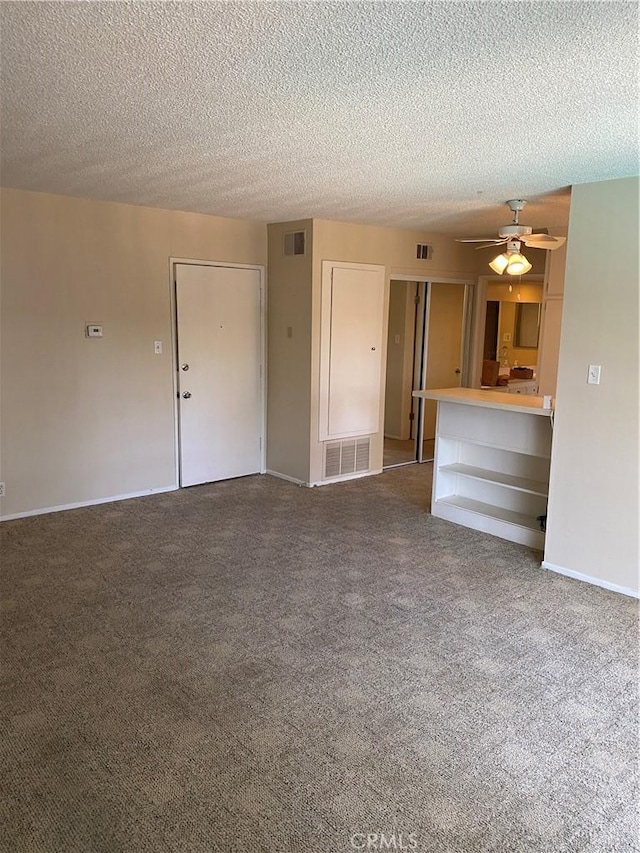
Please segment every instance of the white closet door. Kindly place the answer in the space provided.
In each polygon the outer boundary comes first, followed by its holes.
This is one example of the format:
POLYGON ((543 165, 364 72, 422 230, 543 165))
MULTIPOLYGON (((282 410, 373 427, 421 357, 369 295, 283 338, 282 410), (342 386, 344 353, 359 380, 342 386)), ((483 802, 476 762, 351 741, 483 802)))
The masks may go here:
POLYGON ((323 273, 323 322, 321 364, 320 439, 378 433, 381 428, 381 390, 384 320, 384 299, 385 285, 384 268, 353 265, 333 265, 323 273))

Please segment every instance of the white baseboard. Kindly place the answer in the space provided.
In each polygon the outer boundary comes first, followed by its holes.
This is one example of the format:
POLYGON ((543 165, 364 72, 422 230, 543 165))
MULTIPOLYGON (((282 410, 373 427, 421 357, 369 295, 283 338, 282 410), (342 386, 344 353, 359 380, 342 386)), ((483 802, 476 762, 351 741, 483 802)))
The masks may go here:
POLYGON ((599 578, 591 576, 562 567, 546 561, 542 561, 541 568, 578 580, 583 581, 602 588, 636 598, 640 598, 640 591, 614 584, 599 578))
POLYGON ((282 473, 269 469, 267 469, 265 473, 280 479, 302 486, 308 486, 309 484, 304 481, 298 479, 282 473))
POLYGON ((124 500, 177 490, 179 488, 176 484, 169 486, 144 490, 127 494, 117 495, 86 501, 31 510, 29 511, 0 516, 0 522, 39 515, 86 507, 96 505, 124 500))

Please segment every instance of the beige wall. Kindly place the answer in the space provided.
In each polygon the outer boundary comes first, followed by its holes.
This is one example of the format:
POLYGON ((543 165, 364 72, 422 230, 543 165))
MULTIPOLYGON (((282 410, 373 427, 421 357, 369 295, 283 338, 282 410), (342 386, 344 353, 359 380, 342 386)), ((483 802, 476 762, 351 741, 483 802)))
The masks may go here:
POLYGON ((2 424, 1 479, 6 482, 7 496, 1 500, 3 516, 171 487, 176 484, 171 332, 170 257, 266 264, 266 227, 261 224, 201 215, 13 190, 1 191, 2 302, 2 424), (103 339, 87 340, 83 329, 89 321, 104 325, 103 339), (154 355, 153 340, 163 340, 164 354, 154 355))
POLYGON ((487 282, 486 295, 486 300, 515 303, 542 302, 543 294, 543 286, 542 282, 530 281, 525 281, 513 286, 512 292, 509 292, 509 282, 490 280, 487 282))
MULTIPOLYGON (((312 357, 311 373, 312 377, 311 403, 310 482, 322 481, 323 448, 318 439, 320 325, 322 260, 330 260, 384 265, 386 269, 387 284, 395 274, 435 279, 450 278, 474 281, 477 261, 474 251, 466 245, 457 243, 450 237, 422 232, 313 219, 313 256, 312 357), (416 260, 416 246, 418 242, 432 244, 434 248, 432 261, 416 260)), ((371 438, 371 470, 382 468, 383 448, 383 429, 371 438)), ((384 372, 381 379, 381 395, 380 424, 384 422, 384 372)), ((387 326, 384 332, 385 349, 382 362, 386 364, 386 346, 387 326)))
POLYGON ((638 213, 639 179, 628 179, 574 186, 572 194, 559 365, 545 560, 545 564, 629 590, 638 590, 638 462, 639 408, 638 359, 639 264, 638 249, 639 218, 638 213), (602 365, 601 385, 587 385, 588 364, 602 365))
MULTIPOLYGON (((1 500, 3 516, 175 487, 176 476, 170 271, 169 257, 262 264, 267 262, 267 228, 261 224, 201 215, 12 190, 2 190, 2 435, 0 479, 6 482, 7 496, 1 500), (87 340, 83 330, 88 322, 103 324, 104 338, 87 340), (153 341, 163 340, 164 354, 154 355, 153 341)), ((448 239, 422 233, 330 222, 304 222, 270 226, 268 419, 267 430, 268 467, 305 482, 321 480, 322 449, 317 440, 317 422, 320 266, 322 258, 383 263, 389 272, 431 274, 470 278, 475 261, 472 251, 448 239), (281 232, 307 224, 308 251, 304 258, 283 258, 280 253, 281 232), (416 242, 433 242, 436 253, 433 262, 415 260, 416 242), (313 250, 314 232, 322 235, 320 250, 313 250)), ((382 461, 382 432, 377 438, 373 453, 382 461)))
POLYGON ((315 250, 314 261, 317 266, 324 260, 338 260, 359 263, 381 264, 387 267, 389 277, 400 275, 415 275, 420 278, 448 277, 475 280, 477 259, 473 250, 467 245, 458 243, 448 236, 415 231, 325 220, 314 219, 315 250), (416 243, 430 243, 433 247, 433 260, 416 260, 416 243))
POLYGON ((305 483, 309 481, 311 367, 312 273, 313 229, 311 220, 268 225, 268 336, 267 429, 267 469, 305 483), (287 231, 306 231, 305 256, 284 256, 284 235, 287 231))

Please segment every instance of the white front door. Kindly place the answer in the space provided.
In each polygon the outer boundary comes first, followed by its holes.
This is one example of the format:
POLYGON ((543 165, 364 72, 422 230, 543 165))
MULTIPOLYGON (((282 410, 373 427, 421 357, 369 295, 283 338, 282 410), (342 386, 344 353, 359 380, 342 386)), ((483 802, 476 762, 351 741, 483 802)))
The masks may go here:
POLYGON ((257 473, 262 468, 262 336, 260 271, 252 269, 176 264, 176 283, 180 486, 187 486, 257 473))

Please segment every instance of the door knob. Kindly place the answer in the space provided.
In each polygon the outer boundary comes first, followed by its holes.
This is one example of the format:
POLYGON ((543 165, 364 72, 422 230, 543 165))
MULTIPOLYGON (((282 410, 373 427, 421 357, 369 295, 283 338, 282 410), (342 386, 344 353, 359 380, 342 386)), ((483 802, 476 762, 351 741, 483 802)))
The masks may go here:
POLYGON ((459 375, 461 372, 462 371, 458 368, 456 368, 454 372, 459 375))
POLYGON ((181 369, 184 371, 188 371, 189 369, 189 364, 187 363, 185 363, 181 365, 181 369))
POLYGON ((187 391, 186 391, 182 393, 182 396, 184 399, 188 399, 192 397, 191 392, 187 391))

